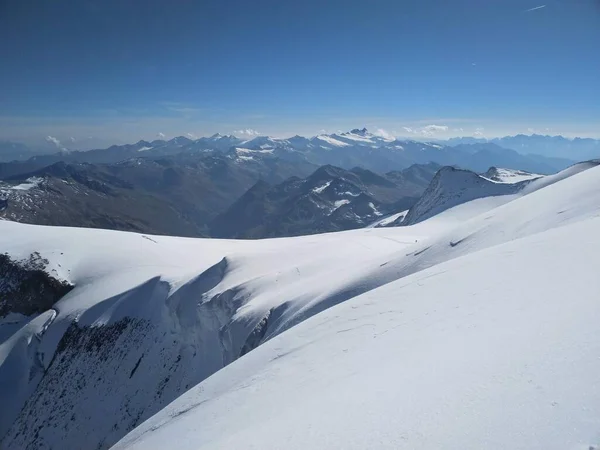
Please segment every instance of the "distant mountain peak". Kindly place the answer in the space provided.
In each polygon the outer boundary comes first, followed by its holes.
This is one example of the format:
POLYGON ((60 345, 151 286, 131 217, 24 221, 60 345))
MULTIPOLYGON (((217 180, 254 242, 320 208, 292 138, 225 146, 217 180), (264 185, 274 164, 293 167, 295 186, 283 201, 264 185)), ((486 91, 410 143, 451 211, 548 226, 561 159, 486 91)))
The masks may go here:
POLYGON ((361 129, 355 128, 350 131, 350 134, 360 135, 361 136, 365 136, 369 135, 369 133, 366 127, 364 127, 361 129))
POLYGON ((193 142, 192 140, 186 137, 182 136, 179 136, 174 138, 167 142, 172 143, 178 145, 184 145, 193 142))
POLYGON ((238 139, 237 137, 231 134, 226 134, 216 133, 214 134, 207 139, 212 140, 230 139, 231 140, 238 139))
POLYGON ((411 225, 425 220, 455 206, 480 198, 514 194, 522 187, 522 183, 496 183, 471 171, 449 166, 444 166, 435 175, 430 184, 416 204, 411 208, 402 222, 402 225, 411 225))

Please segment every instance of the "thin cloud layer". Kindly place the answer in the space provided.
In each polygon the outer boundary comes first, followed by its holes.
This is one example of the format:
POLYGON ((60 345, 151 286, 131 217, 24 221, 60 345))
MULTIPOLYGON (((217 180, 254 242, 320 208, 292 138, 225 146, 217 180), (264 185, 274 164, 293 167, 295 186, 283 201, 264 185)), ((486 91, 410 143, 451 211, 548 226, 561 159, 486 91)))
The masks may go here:
POLYGON ((540 5, 526 10, 523 12, 530 12, 542 9, 546 7, 548 5, 540 5))
POLYGON ((395 136, 391 133, 384 129, 380 128, 378 128, 375 132, 374 134, 383 138, 386 139, 392 140, 395 139, 395 136))
POLYGON ((257 130, 251 129, 243 129, 239 130, 235 130, 234 133, 236 135, 248 136, 251 137, 260 136, 260 134, 257 130))
POLYGON ((420 133, 424 136, 431 137, 436 135, 439 133, 447 132, 449 128, 448 126, 444 125, 439 125, 431 124, 433 125, 428 125, 421 128, 420 133))

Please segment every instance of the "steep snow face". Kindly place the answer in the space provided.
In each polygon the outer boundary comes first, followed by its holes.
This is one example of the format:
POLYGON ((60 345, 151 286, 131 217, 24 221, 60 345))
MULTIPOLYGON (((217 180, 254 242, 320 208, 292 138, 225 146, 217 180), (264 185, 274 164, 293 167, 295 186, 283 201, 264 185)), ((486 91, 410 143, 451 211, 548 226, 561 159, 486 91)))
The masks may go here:
MULTIPOLYGON (((352 379, 382 391, 376 396, 352 395, 364 406, 344 405, 367 412, 372 401, 374 409, 388 392, 410 406, 410 386, 389 388, 385 382, 369 385, 365 374, 376 373, 396 361, 390 373, 396 376, 406 358, 395 349, 412 348, 416 338, 408 331, 381 348, 365 347, 383 366, 345 346, 352 358, 338 366, 337 349, 319 358, 302 352, 320 348, 323 340, 342 343, 346 333, 365 345, 375 339, 373 330, 394 320, 408 323, 421 330, 413 356, 427 353, 429 326, 466 329, 483 317, 475 316, 471 323, 427 320, 447 317, 435 308, 419 311, 420 321, 402 312, 444 292, 443 298, 459 301, 467 297, 471 303, 459 303, 466 315, 481 308, 482 297, 469 297, 467 292, 449 290, 458 278, 441 264, 496 246, 499 250, 483 260, 509 258, 516 250, 502 245, 517 239, 536 239, 536 233, 589 221, 600 213, 600 194, 597 181, 600 168, 578 173, 574 170, 559 182, 539 187, 507 204, 455 226, 453 208, 417 225, 261 241, 230 241, 172 238, 96 230, 38 227, 0 221, 0 247, 14 260, 24 260, 35 251, 48 261, 48 268, 75 287, 42 318, 17 316, 10 325, 11 335, 0 347, 0 354, 8 356, 0 366, 0 380, 22 380, 18 395, 12 396, 11 409, 1 417, 6 431, 1 447, 107 448, 139 424, 210 375, 219 372, 137 430, 122 444, 161 445, 177 422, 186 426, 176 430, 178 446, 226 448, 249 438, 250 447, 258 445, 257 433, 272 427, 272 438, 259 440, 262 446, 281 449, 288 438, 302 448, 339 446, 351 449, 352 432, 341 441, 337 430, 328 438, 323 427, 331 425, 328 417, 319 417, 320 411, 332 411, 340 392, 327 390, 342 380, 352 379), (296 347, 278 339, 296 336, 297 324, 323 311, 354 298, 352 306, 369 311, 374 300, 390 298, 401 308, 386 316, 388 305, 365 317, 334 312, 313 318, 296 347), (422 285, 447 278, 426 297, 419 297, 420 289, 389 291, 384 297, 358 297, 383 286, 422 285), (279 385, 261 385, 269 379, 288 379, 291 387, 306 382, 309 390, 298 389, 310 404, 296 402, 295 393, 284 396, 279 385), (314 417, 315 423, 298 422, 299 429, 316 431, 298 436, 277 421, 277 416, 292 420, 296 410, 314 417), (265 427, 247 415, 255 407, 275 408, 274 400, 291 399, 274 410, 257 412, 265 427), (266 405, 242 392, 256 390, 266 405), (285 361, 295 361, 311 368, 308 372, 285 361), (241 360, 223 371, 219 370, 244 354, 241 360), (322 316, 332 321, 333 328, 319 321, 322 316), (322 377, 321 371, 330 369, 333 376, 322 377), (362 360, 365 373, 361 374, 357 360, 362 360), (390 347, 399 358, 389 358, 390 347)), ((474 291, 503 297, 511 284, 505 278, 491 278, 474 291)), ((460 380, 466 368, 477 374, 475 360, 447 367, 460 380)), ((422 368, 431 369, 431 360, 421 360, 421 369, 410 373, 429 381, 422 368)), ((375 415, 363 439, 386 416, 375 415)), ((460 265, 466 279, 485 279, 460 265)), ((407 431, 426 432, 409 421, 407 431)), ((395 428, 405 416, 390 415, 395 428)), ((471 335, 460 335, 454 343, 467 342, 471 335)), ((359 424, 353 419, 345 424, 359 431, 359 424)), ((393 427, 382 426, 382 436, 388 435, 393 427)), ((488 267, 483 273, 503 274, 488 267)), ((486 385, 481 379, 473 379, 477 386, 486 385)), ((533 251, 547 244, 532 244, 533 251)), ((523 286, 515 281, 514 293, 523 286)), ((398 333, 381 328, 385 335, 398 333)), ((593 287, 592 280, 579 280, 593 287)), ((477 259, 472 266, 483 267, 477 259)))

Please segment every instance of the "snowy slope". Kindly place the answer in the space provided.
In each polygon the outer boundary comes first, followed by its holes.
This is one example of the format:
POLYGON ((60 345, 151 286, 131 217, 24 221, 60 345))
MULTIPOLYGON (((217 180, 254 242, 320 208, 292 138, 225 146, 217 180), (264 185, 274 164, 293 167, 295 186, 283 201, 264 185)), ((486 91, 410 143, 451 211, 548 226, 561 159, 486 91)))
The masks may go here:
POLYGON ((486 173, 482 175, 485 178, 494 181, 504 183, 517 183, 521 181, 529 180, 542 177, 544 175, 535 174, 528 172, 519 170, 491 167, 486 173))
POLYGON ((473 172, 447 166, 440 169, 420 199, 409 211, 403 221, 404 225, 411 225, 434 216, 447 209, 478 199, 484 198, 486 203, 493 201, 492 208, 512 199, 509 195, 515 194, 522 188, 522 184, 497 183, 487 179, 473 172))
POLYGON ((366 261, 405 247, 414 239, 389 241, 385 236, 367 235, 354 237, 342 234, 266 241, 229 241, 184 239, 95 230, 28 226, 11 222, 0 222, 0 247, 16 260, 27 259, 35 250, 50 261, 49 269, 60 279, 72 283, 76 287, 43 316, 22 319, 15 332, 14 317, 9 319, 14 335, 0 346, 0 378, 5 405, 0 416, 0 432, 7 434, 1 444, 12 449, 28 445, 78 449, 82 442, 105 449, 131 429, 185 391, 260 343, 267 330, 265 326, 271 314, 275 325, 286 310, 288 319, 296 316, 289 307, 303 304, 334 287, 341 286, 361 272, 356 265, 357 254, 366 261))
POLYGON ((320 314, 272 340, 200 384, 130 434, 113 449, 163 449, 176 444, 178 449, 244 448, 249 449, 353 449, 376 448, 403 449, 427 448, 460 449, 588 449, 600 443, 600 386, 598 382, 600 335, 597 322, 600 312, 597 296, 600 286, 595 268, 600 262, 600 244, 595 237, 600 221, 596 218, 518 240, 442 264, 379 288, 320 314))
MULTIPOLYGON (((527 194, 600 164, 598 161, 589 161, 576 164, 556 174, 543 177, 539 176, 525 177, 521 171, 521 181, 514 181, 512 176, 516 177, 516 171, 492 168, 488 173, 501 173, 488 178, 467 170, 457 169, 449 166, 441 168, 417 203, 411 208, 402 221, 402 225, 412 225, 435 216, 448 209, 459 207, 464 210, 466 216, 470 217, 476 214, 480 214, 513 200, 519 196, 527 194)), ((398 221, 393 225, 399 225, 398 221)))
MULTIPOLYGON (((215 381, 224 397, 236 398, 241 381, 254 390, 253 377, 265 368, 268 380, 283 376, 260 356, 271 360, 273 345, 283 353, 299 354, 295 346, 273 344, 284 338, 294 342, 297 327, 278 337, 282 332, 320 312, 348 300, 360 305, 360 295, 376 294, 420 276, 430 267, 434 272, 447 261, 485 251, 493 252, 518 238, 532 239, 552 228, 588 221, 599 214, 598 168, 578 168, 544 182, 531 192, 483 215, 456 221, 455 208, 412 226, 259 241, 230 241, 172 238, 96 230, 38 227, 0 221, 0 249, 16 261, 26 259, 35 251, 48 260, 48 271, 76 287, 48 311, 40 316, 10 320, 11 336, 0 345, 0 380, 20 380, 20 386, 2 382, 1 398, 10 398, 11 407, 0 414, 1 447, 13 448, 33 447, 79 448, 83 442, 93 448, 106 448, 190 388, 194 389, 130 436, 135 436, 185 408, 185 403, 201 401, 201 390, 212 396, 215 381), (219 369, 271 338, 267 343, 223 371, 219 369), (198 387, 192 387, 218 371, 217 375, 198 387)), ((203 437, 178 430, 177 438, 201 448, 205 435, 216 449, 236 445, 218 440, 225 436, 253 438, 254 418, 240 422, 226 402, 207 402, 205 413, 219 420, 191 419, 203 437), (223 429, 228 421, 236 430, 223 429)), ((323 315, 301 325, 311 332, 321 348, 320 336, 335 343, 328 326, 325 337, 311 328, 323 315)), ((261 445, 283 448, 282 435, 276 434, 261 445)), ((326 312, 348 328, 344 312, 336 313, 339 307, 326 312)), ((357 325, 369 336, 372 325, 356 316, 357 325)), ((400 292, 392 298, 417 298, 418 294, 400 292)), ((266 410, 256 415, 276 427, 266 410)), ((281 403, 282 412, 294 410, 295 403, 281 403)), ((316 427, 315 432, 324 447, 327 441, 316 427)), ((515 251, 500 251, 499 261, 515 251)), ((486 278, 466 271, 465 277, 486 278)), ((372 348, 375 355, 391 351, 372 348)), ((315 395, 326 402, 329 393, 315 395)), ((338 357, 326 354, 331 365, 338 357)), ((169 426, 152 435, 163 436, 169 426)), ((283 395, 261 397, 282 400, 283 395)), ((262 407, 249 399, 248 406, 262 407)), ((311 442, 298 440, 310 449, 311 442)), ((185 414, 176 423, 184 423, 185 414)))
POLYGON ((199 385, 128 435, 115 448, 163 448, 175 440, 179 449, 230 448, 387 448, 586 449, 599 443, 600 389, 596 379, 600 332, 595 325, 600 314, 597 298, 600 286, 595 268, 600 262, 600 244, 596 236, 600 221, 599 167, 523 197, 416 245, 411 253, 401 252, 388 261, 397 280, 333 307, 278 336, 199 385))

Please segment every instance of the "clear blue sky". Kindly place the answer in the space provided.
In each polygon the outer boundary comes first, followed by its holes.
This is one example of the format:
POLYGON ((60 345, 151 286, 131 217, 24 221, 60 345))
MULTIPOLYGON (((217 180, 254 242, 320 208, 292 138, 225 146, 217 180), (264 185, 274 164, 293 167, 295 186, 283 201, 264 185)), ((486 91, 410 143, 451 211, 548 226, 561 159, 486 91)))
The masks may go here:
POLYGON ((133 141, 158 135, 229 133, 243 128, 276 135, 307 134, 366 126, 398 135, 423 134, 429 130, 438 136, 485 134, 491 136, 531 131, 580 135, 600 135, 600 0, 372 0, 368 1, 260 0, 0 0, 0 138, 39 140, 48 135, 83 142, 90 136, 111 141, 133 141))

